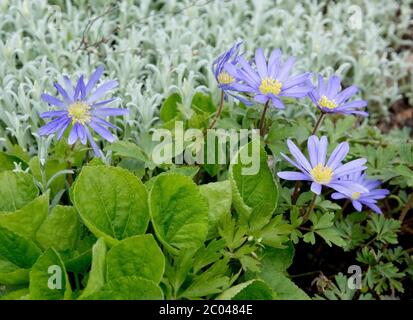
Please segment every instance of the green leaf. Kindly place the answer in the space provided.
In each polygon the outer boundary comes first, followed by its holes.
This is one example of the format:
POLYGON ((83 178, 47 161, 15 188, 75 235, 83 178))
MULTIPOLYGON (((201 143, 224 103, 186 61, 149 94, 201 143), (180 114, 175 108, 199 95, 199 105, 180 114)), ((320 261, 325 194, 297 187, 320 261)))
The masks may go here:
POLYGON ((211 96, 203 94, 204 93, 198 92, 193 96, 192 103, 192 108, 198 113, 203 113, 210 114, 216 111, 216 107, 211 98, 211 96))
POLYGON ((220 300, 273 300, 273 294, 271 289, 266 283, 261 280, 254 279, 237 285, 228 289, 215 299, 220 300))
POLYGON ((310 299, 307 294, 291 281, 283 272, 273 269, 263 269, 260 276, 272 289, 276 294, 276 298, 282 300, 308 300, 310 299))
POLYGON ((29 287, 30 293, 30 299, 35 300, 54 300, 69 299, 71 296, 71 290, 69 281, 63 261, 57 252, 53 249, 49 248, 42 254, 33 266, 30 272, 30 283, 29 287))
POLYGON ((157 284, 150 280, 141 278, 136 276, 128 276, 115 279, 109 282, 101 288, 99 292, 93 294, 86 297, 86 299, 93 300, 159 300, 163 299, 163 295, 162 291, 157 284))
POLYGON ((339 232, 336 228, 332 228, 316 230, 315 232, 324 239, 329 246, 333 245, 332 244, 332 243, 338 246, 343 247, 346 245, 346 241, 342 238, 339 232))
POLYGON ((20 268, 8 260, 5 259, 0 257, 0 284, 13 285, 23 284, 29 282, 29 269, 20 268))
POLYGON ((29 203, 18 210, 13 212, 0 212, 0 226, 4 227, 28 239, 34 240, 36 232, 40 227, 43 222, 46 218, 48 214, 49 198, 48 194, 44 194, 29 203))
POLYGON ((74 249, 77 240, 79 236, 80 228, 80 223, 76 209, 70 206, 63 206, 57 205, 39 228, 36 235, 36 239, 40 246, 44 249, 51 247, 59 251, 74 249))
POLYGON ((200 193, 196 184, 188 177, 177 174, 163 174, 156 177, 149 195, 149 200, 151 217, 155 232, 157 237, 171 253, 177 254, 180 249, 196 248, 201 246, 206 237, 208 226, 208 205, 207 201, 200 193))
POLYGON ((4 171, 13 170, 15 167, 14 163, 20 164, 24 164, 24 162, 20 159, 17 157, 7 154, 3 152, 0 152, 0 172, 4 171))
POLYGON ((23 288, 19 289, 9 292, 2 296, 0 296, 0 300, 26 300, 29 294, 29 289, 27 288, 23 288))
POLYGON ((107 249, 103 238, 100 238, 93 247, 92 252, 92 264, 88 279, 87 285, 82 294, 80 298, 85 297, 99 291, 103 287, 105 283, 106 259, 106 255, 107 249))
POLYGON ((21 236, 5 228, 0 226, 0 257, 8 261, 21 268, 30 268, 35 262, 40 255, 41 251, 32 241, 21 236))
POLYGON ((138 234, 142 234, 146 231, 149 220, 149 216, 147 200, 147 192, 145 186, 131 173, 126 170, 114 167, 98 166, 84 167, 75 183, 73 194, 74 203, 79 213, 85 224, 96 237, 104 237, 108 244, 113 245, 119 240, 138 234))
MULTIPOLYGON (((241 163, 240 157, 238 157, 238 163, 230 165, 229 176, 232 187, 234 205, 237 211, 243 218, 249 222, 251 230, 258 230, 268 223, 276 207, 278 199, 278 188, 273 179, 273 177, 267 163, 267 155, 264 149, 260 142, 260 146, 259 170, 257 174, 251 175, 243 174, 243 168, 249 168, 251 164, 246 165, 241 163)), ((257 156, 252 148, 252 143, 259 143, 256 139, 240 149, 240 153, 249 150, 254 160, 257 156)))
POLYGON ((28 203, 33 200, 38 196, 38 189, 35 184, 31 175, 23 173, 18 173, 10 171, 0 172, 0 211, 13 211, 17 210, 21 208, 28 203))
POLYGON ((178 108, 178 104, 182 103, 182 99, 178 93, 174 93, 168 97, 163 104, 160 110, 160 119, 165 123, 173 119, 177 116, 179 112, 178 108))
POLYGON ((224 181, 206 184, 200 186, 199 188, 201 195, 205 197, 208 201, 208 205, 209 209, 208 211, 209 219, 209 223, 210 229, 212 228, 216 229, 216 224, 223 216, 231 211, 232 198, 231 185, 229 180, 224 181))
POLYGON ((294 246, 290 242, 285 249, 277 249, 270 247, 265 247, 263 253, 263 257, 261 261, 261 266, 262 270, 269 270, 286 271, 291 265, 293 261, 294 253, 294 246))
POLYGON ((147 235, 135 236, 121 241, 110 249, 107 255, 106 261, 107 267, 107 277, 108 281, 125 276, 137 276, 146 279, 151 280, 156 283, 159 283, 163 275, 165 267, 165 259, 161 250, 151 234, 147 234, 147 235))
POLYGON ((145 162, 149 160, 142 149, 137 145, 134 143, 126 141, 116 141, 105 148, 107 149, 105 150, 110 150, 114 152, 115 154, 119 156, 126 157, 138 160, 145 162))
MULTIPOLYGON (((54 175, 60 171, 67 169, 67 163, 62 161, 58 159, 49 158, 46 163, 44 168, 46 181, 49 181, 52 177, 54 175)), ((30 171, 35 179, 42 182, 42 175, 41 171, 40 162, 38 156, 34 156, 36 157, 31 158, 29 162, 30 171)), ((56 194, 58 191, 64 189, 64 183, 67 175, 62 174, 54 179, 52 183, 51 181, 50 187, 52 195, 56 194)))
POLYGON ((382 215, 373 215, 367 224, 367 231, 371 234, 375 235, 376 239, 383 243, 398 244, 398 240, 397 233, 401 225, 401 222, 397 220, 389 218, 386 218, 382 215))
MULTIPOLYGON (((310 219, 313 223, 312 230, 324 239, 330 247, 332 243, 338 246, 343 247, 346 245, 346 241, 342 237, 340 233, 334 225, 333 226, 335 217, 334 213, 327 213, 323 214, 318 212, 317 214, 313 213, 310 217, 310 219)), ((314 235, 310 232, 305 235, 303 239, 305 242, 309 242, 313 244, 315 243, 315 239, 314 235)))
POLYGON ((189 287, 181 294, 180 298, 196 299, 210 295, 219 293, 228 288, 231 284, 231 280, 227 274, 228 272, 228 258, 224 258, 216 262, 210 267, 195 277, 189 287))

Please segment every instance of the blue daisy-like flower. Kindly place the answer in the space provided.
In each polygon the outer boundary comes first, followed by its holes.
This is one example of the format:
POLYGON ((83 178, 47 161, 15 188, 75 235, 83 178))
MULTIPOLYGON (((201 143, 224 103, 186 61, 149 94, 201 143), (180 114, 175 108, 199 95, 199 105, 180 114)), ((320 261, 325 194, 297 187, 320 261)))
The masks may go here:
POLYGON ((237 61, 237 65, 231 64, 224 65, 228 74, 238 81, 232 85, 232 89, 254 97, 252 98, 256 101, 265 105, 270 99, 274 107, 281 109, 285 108, 281 98, 285 97, 300 98, 306 97, 311 89, 308 83, 311 73, 309 72, 303 73, 293 76, 289 75, 292 68, 295 63, 295 57, 289 57, 282 65, 281 60, 281 50, 275 49, 271 54, 267 63, 264 53, 262 48, 257 48, 255 55, 255 68, 242 56, 238 57, 237 61))
POLYGON ((281 154, 288 162, 302 172, 285 171, 276 173, 279 177, 285 180, 306 181, 311 181, 311 191, 319 196, 324 185, 344 194, 351 194, 355 192, 361 193, 368 192, 367 188, 361 184, 354 181, 341 179, 348 175, 357 172, 361 172, 367 168, 363 165, 368 161, 363 158, 353 160, 345 164, 342 163, 349 151, 349 144, 345 142, 340 143, 333 151, 326 162, 326 157, 328 146, 328 141, 326 135, 318 139, 316 135, 311 135, 307 143, 310 162, 306 158, 296 145, 291 140, 287 140, 288 147, 295 160, 294 161, 282 153, 281 154))
POLYGON ((353 85, 341 91, 341 81, 339 77, 334 75, 325 81, 321 75, 318 75, 318 85, 313 87, 309 95, 314 104, 323 112, 327 113, 331 113, 352 114, 356 115, 367 116, 367 112, 359 110, 367 106, 367 101, 363 100, 357 100, 349 102, 349 99, 355 95, 358 91, 357 87, 353 85))
POLYGON ((365 174, 363 174, 360 172, 356 172, 343 178, 343 180, 352 181, 357 183, 365 187, 368 191, 363 193, 357 192, 336 192, 331 195, 332 198, 337 200, 340 199, 347 199, 351 200, 353 206, 359 213, 362 209, 362 205, 367 206, 375 212, 380 214, 382 213, 381 209, 377 205, 377 200, 384 199, 390 192, 386 189, 379 189, 381 182, 378 180, 367 179, 365 174))
POLYGON ((101 151, 94 140, 90 130, 91 129, 107 141, 112 142, 117 138, 107 129, 120 129, 102 118, 112 116, 119 116, 127 114, 129 111, 124 109, 105 107, 118 98, 113 98, 102 101, 98 101, 103 97, 111 90, 118 86, 118 81, 112 80, 104 83, 94 89, 104 71, 104 67, 100 65, 93 73, 86 84, 85 83, 82 74, 74 88, 69 78, 64 75, 64 84, 62 87, 58 82, 54 83, 54 87, 61 96, 62 100, 45 93, 41 95, 41 98, 50 105, 57 106, 58 110, 49 111, 41 114, 41 118, 46 119, 50 117, 51 121, 39 129, 39 135, 45 136, 57 133, 57 139, 60 140, 68 127, 71 127, 67 142, 71 145, 79 140, 84 145, 89 142, 96 156, 102 156, 101 151))
POLYGON ((237 90, 237 79, 228 72, 228 68, 230 70, 237 65, 240 56, 239 52, 242 42, 240 42, 235 44, 227 51, 222 54, 212 62, 212 71, 214 75, 217 82, 218 87, 224 92, 226 99, 228 94, 230 95, 244 103, 244 104, 251 105, 250 101, 234 93, 239 90, 237 90))

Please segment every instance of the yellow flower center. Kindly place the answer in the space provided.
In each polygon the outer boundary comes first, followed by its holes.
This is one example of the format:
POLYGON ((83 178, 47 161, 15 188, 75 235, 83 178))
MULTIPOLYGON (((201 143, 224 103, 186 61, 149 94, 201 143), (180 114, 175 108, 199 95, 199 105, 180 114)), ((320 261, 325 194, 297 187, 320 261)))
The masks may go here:
POLYGON ((312 169, 310 173, 313 178, 317 183, 322 184, 326 184, 330 182, 332 178, 333 174, 333 173, 332 169, 326 166, 324 166, 320 163, 312 169))
POLYGON ((229 84, 233 82, 234 82, 234 78, 225 71, 222 71, 218 76, 218 82, 221 84, 229 84))
POLYGON ((318 103, 321 107, 326 108, 331 110, 336 108, 337 106, 336 102, 333 100, 328 99, 324 94, 318 101, 318 103))
POLYGON ((69 106, 68 109, 68 115, 72 118, 72 122, 75 123, 77 122, 82 124, 83 125, 91 120, 90 106, 83 102, 77 101, 69 106))
POLYGON ((359 199, 361 194, 360 192, 353 192, 351 196, 352 199, 355 200, 359 199))
POLYGON ((277 80, 267 77, 263 79, 259 88, 259 90, 262 94, 266 95, 270 93, 276 95, 280 94, 282 86, 282 83, 277 80))

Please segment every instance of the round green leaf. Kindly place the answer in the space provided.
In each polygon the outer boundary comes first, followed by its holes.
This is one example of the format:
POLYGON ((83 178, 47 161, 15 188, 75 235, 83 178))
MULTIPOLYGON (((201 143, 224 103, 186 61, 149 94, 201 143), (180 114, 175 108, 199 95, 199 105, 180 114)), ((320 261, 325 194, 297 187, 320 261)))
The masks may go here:
POLYGON ((85 224, 96 237, 104 237, 107 242, 112 245, 119 240, 135 235, 142 234, 146 231, 149 220, 149 216, 147 200, 147 192, 145 186, 131 173, 126 170, 119 168, 104 166, 84 167, 75 183, 73 194, 74 203, 85 224))
POLYGON ((71 290, 69 281, 64 264, 58 253, 53 249, 50 248, 42 254, 33 266, 30 272, 30 283, 29 287, 30 295, 30 299, 37 300, 58 300, 71 298, 71 290))
POLYGON ((164 174, 157 177, 154 182, 149 195, 149 200, 151 217, 156 234, 159 239, 171 253, 176 254, 182 249, 193 248, 201 246, 206 237, 208 229, 208 205, 207 201, 200 193, 196 184, 189 177, 176 174, 164 174))
POLYGON ((38 189, 35 184, 32 176, 26 173, 7 171, 3 171, 5 172, 0 172, 0 211, 13 211, 17 210, 21 208, 26 204, 35 199, 38 195, 38 189))
POLYGON ((163 299, 163 293, 159 286, 151 280, 145 279, 135 276, 124 277, 118 278, 109 282, 98 292, 88 296, 84 299, 93 300, 159 300, 163 299))
POLYGON ((106 262, 107 266, 107 277, 108 281, 125 276, 137 276, 154 281, 155 283, 159 283, 163 276, 165 265, 165 260, 162 252, 152 235, 148 234, 147 235, 135 236, 121 241, 116 245, 112 247, 108 253, 106 262))

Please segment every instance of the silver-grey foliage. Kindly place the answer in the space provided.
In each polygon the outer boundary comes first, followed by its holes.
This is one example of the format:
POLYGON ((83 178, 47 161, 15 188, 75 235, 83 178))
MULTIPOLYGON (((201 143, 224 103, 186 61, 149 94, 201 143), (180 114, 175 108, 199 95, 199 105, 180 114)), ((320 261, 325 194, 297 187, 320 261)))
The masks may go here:
POLYGON ((117 78, 120 83, 117 96, 121 97, 121 104, 130 110, 130 115, 119 122, 126 138, 139 139, 142 132, 147 132, 157 120, 158 111, 163 99, 173 92, 179 92, 183 98, 183 111, 189 118, 191 98, 198 91, 211 92, 217 100, 218 92, 210 67, 212 60, 235 41, 242 39, 249 54, 259 45, 269 50, 279 46, 285 54, 298 56, 296 70, 307 70, 329 75, 334 72, 343 77, 345 84, 354 83, 362 89, 361 96, 369 101, 368 110, 374 119, 388 116, 388 107, 405 93, 413 101, 411 90, 413 83, 408 53, 396 49, 411 44, 411 40, 404 40, 411 23, 411 0, 390 1, 386 0, 300 1, 279 0, 185 1, 170 0, 156 1, 147 0, 110 2, 102 0, 49 1, 41 0, 0 0, 0 147, 11 139, 31 153, 40 153, 40 158, 45 158, 50 140, 35 136, 38 129, 44 122, 39 118, 39 113, 48 110, 48 105, 39 99, 42 92, 54 93, 53 82, 66 73, 76 78, 82 73, 87 75, 99 64, 105 65, 108 78, 117 78))

